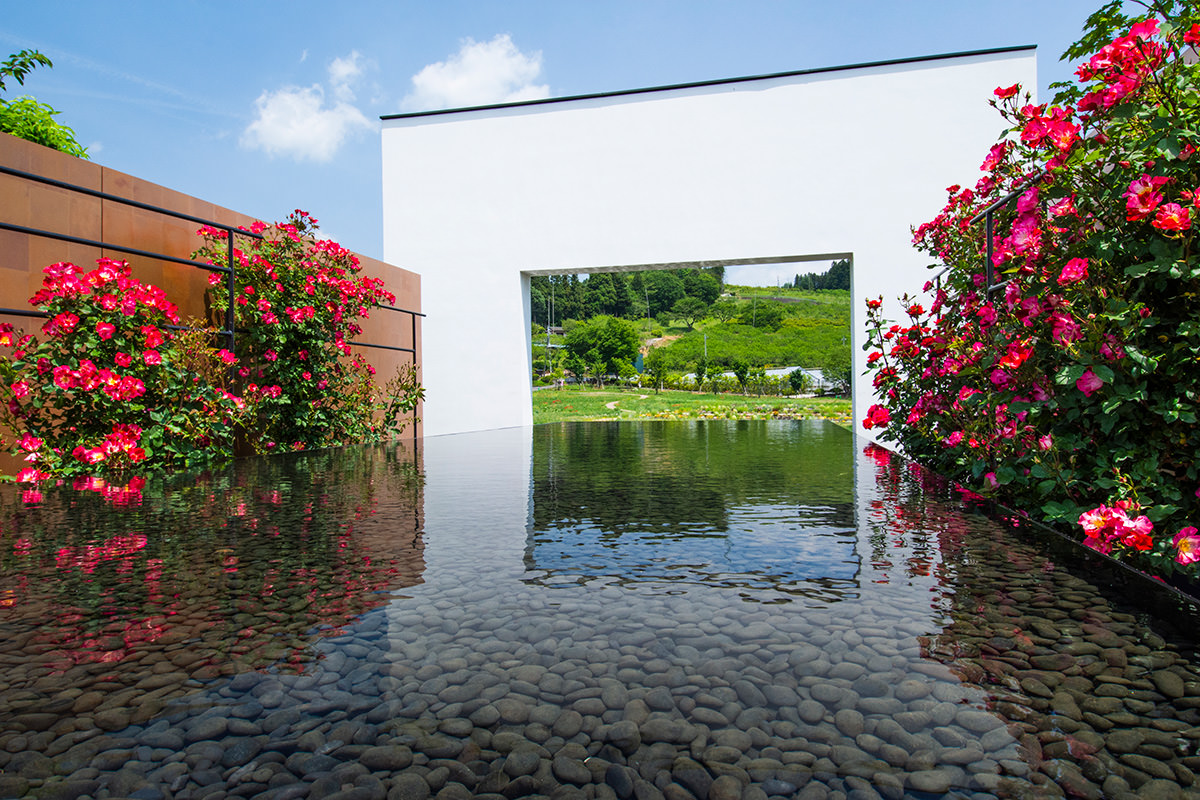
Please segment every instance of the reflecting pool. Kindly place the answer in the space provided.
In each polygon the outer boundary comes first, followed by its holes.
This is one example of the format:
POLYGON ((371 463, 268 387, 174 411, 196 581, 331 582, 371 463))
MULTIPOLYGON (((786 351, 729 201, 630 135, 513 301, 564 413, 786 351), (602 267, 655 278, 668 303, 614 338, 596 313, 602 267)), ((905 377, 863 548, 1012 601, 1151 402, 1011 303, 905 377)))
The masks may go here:
POLYGON ((90 483, 0 494, 0 797, 462 799, 469 796, 698 800, 909 797, 1200 797, 1200 664, 1196 650, 1196 608, 1158 585, 1006 517, 917 467, 826 422, 568 423, 429 439, 421 443, 248 460, 223 473, 174 477, 134 487, 90 483))

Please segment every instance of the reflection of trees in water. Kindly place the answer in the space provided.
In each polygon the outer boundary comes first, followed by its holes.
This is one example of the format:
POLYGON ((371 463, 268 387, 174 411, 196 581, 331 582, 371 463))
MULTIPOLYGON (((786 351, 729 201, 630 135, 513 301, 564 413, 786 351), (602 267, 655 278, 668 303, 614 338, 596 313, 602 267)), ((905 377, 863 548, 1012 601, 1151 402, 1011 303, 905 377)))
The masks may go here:
POLYGON ((703 421, 694 423, 593 423, 537 426, 534 435, 533 529, 539 530, 556 523, 587 520, 615 534, 624 529, 682 531, 688 523, 702 523, 724 532, 729 507, 753 500, 814 505, 848 502, 852 489, 852 438, 843 430, 811 422, 703 421))
POLYGON ((6 592, 0 600, 0 648, 13 656, 0 664, 0 681, 13 691, 32 690, 37 702, 47 702, 49 691, 89 683, 99 671, 130 687, 152 674, 168 673, 144 706, 149 715, 171 696, 185 692, 185 683, 269 666, 300 671, 313 656, 314 635, 335 631, 388 599, 388 591, 420 583, 423 567, 421 461, 410 445, 320 451, 239 462, 226 473, 153 478, 137 498, 124 497, 120 507, 98 493, 61 488, 45 490, 42 504, 22 505, 11 492, 0 501, 0 572, 6 592), (381 506, 387 510, 385 521, 375 518, 381 506), (113 662, 122 662, 121 671, 109 671, 113 662))
POLYGON ((852 471, 852 438, 845 431, 819 422, 704 421, 696 422, 539 425, 534 434, 532 512, 526 555, 528 569, 563 574, 605 575, 619 581, 657 581, 729 586, 803 594, 837 592, 856 585, 855 534, 852 471))

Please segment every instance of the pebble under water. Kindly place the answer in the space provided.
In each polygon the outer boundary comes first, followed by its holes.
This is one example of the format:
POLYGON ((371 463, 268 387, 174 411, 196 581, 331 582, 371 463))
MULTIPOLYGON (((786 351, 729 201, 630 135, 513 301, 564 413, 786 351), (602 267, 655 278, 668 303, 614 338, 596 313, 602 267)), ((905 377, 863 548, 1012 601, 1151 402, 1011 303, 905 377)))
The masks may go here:
POLYGON ((241 462, 227 473, 160 479, 139 490, 93 482, 0 494, 0 798, 337 798, 369 800, 550 797, 565 800, 765 800, 769 798, 1200 797, 1200 678, 1195 607, 1178 595, 997 511, 902 459, 826 422, 744 422, 559 424, 241 462))

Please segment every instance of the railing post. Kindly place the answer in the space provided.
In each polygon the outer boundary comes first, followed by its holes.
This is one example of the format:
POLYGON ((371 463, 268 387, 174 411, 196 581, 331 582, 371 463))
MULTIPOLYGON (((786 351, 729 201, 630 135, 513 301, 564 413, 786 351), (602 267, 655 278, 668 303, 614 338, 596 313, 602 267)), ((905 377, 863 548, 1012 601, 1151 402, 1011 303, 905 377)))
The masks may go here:
POLYGON ((994 240, 993 211, 989 208, 985 216, 986 255, 985 274, 985 298, 992 285, 994 278, 994 240))
POLYGON ((233 244, 234 234, 231 227, 227 232, 227 266, 228 270, 227 277, 227 298, 226 327, 229 339, 229 350, 236 358, 234 297, 235 293, 235 282, 233 244))
MULTIPOLYGON (((416 342, 417 314, 410 312, 411 330, 412 363, 414 372, 412 380, 416 381, 417 359, 416 342)), ((417 438, 416 431, 416 427, 418 422, 417 409, 415 405, 413 409, 412 433, 415 444, 417 438)))

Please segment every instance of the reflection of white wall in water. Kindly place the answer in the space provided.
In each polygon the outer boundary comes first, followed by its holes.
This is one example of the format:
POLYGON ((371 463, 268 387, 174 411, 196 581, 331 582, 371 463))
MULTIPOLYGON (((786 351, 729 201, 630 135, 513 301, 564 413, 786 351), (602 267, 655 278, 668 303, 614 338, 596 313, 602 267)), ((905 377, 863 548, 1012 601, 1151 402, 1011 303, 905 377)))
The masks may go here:
MULTIPOLYGON (((852 345, 856 376, 865 369, 862 297, 884 295, 891 317, 901 316, 893 297, 922 287, 927 259, 910 248, 911 227, 936 215, 949 184, 973 182, 981 160, 1002 124, 987 102, 995 87, 1016 82, 1036 87, 1035 52, 1021 48, 636 92, 384 118, 383 137, 384 258, 423 275, 425 435, 531 423, 529 275, 720 263, 826 261, 849 254, 854 259, 852 345)), ((857 377, 856 417, 870 400, 870 378, 857 377)))
POLYGON ((532 473, 532 427, 490 431, 466 436, 428 437, 422 445, 426 575, 457 581, 509 580, 524 573, 524 556, 529 516, 532 473), (487 553, 491 567, 486 575, 477 574, 472 565, 477 565, 481 553, 487 553))

